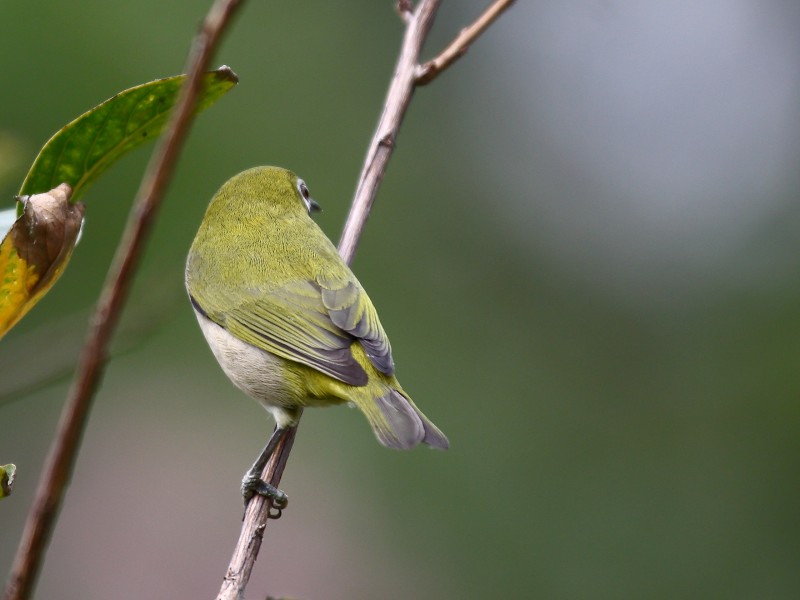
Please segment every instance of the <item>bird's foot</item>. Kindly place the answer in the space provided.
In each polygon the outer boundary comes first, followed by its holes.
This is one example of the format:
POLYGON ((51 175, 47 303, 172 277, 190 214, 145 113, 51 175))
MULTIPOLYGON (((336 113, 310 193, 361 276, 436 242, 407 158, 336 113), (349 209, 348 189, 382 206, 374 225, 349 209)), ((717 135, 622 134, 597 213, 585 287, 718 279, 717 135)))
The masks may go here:
POLYGON ((276 519, 280 518, 283 509, 287 508, 288 502, 288 497, 283 491, 265 481, 256 475, 249 473, 243 478, 241 488, 245 506, 246 507, 253 496, 257 494, 272 500, 272 506, 269 514, 269 518, 276 519))

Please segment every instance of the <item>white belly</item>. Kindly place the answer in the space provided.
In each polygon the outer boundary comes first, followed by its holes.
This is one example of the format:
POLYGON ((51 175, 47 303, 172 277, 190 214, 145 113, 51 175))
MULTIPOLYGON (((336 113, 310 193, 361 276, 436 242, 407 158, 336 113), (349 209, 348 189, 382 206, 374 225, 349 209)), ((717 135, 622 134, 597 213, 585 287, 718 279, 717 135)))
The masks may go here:
POLYGON ((214 355, 225 373, 236 386, 260 403, 272 413, 279 426, 291 425, 294 417, 293 410, 299 406, 285 387, 281 359, 268 352, 255 347, 237 338, 221 327, 198 312, 194 310, 201 329, 214 355))

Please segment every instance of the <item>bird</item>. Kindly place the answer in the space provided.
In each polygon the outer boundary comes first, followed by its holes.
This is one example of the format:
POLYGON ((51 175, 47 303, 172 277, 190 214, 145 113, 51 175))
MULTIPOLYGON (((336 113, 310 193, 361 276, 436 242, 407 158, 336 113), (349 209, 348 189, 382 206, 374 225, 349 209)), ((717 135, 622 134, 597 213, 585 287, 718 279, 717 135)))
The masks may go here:
POLYGON ((286 494, 261 478, 261 472, 280 441, 297 423, 304 408, 352 404, 364 414, 380 444, 390 448, 409 449, 421 444, 444 450, 450 446, 447 437, 420 411, 398 381, 390 342, 366 291, 311 215, 321 209, 311 195, 305 182, 294 173, 281 167, 265 166, 245 170, 224 183, 210 201, 188 254, 185 273, 185 286, 201 330, 221 368, 235 386, 264 406, 274 416, 275 428, 260 455, 243 478, 241 489, 246 505, 255 493, 271 498, 276 519, 289 502, 286 494))

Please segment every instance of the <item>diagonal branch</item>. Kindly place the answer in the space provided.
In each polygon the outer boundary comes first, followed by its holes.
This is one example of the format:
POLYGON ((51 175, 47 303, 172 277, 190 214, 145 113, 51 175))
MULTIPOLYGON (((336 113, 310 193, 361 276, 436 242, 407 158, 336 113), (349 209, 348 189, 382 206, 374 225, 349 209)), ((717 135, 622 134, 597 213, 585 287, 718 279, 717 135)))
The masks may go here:
POLYGON ((416 85, 421 86, 429 83, 465 54, 473 42, 506 10, 513 4, 516 0, 495 0, 472 24, 462 30, 459 34, 438 56, 418 67, 416 77, 416 85))
POLYGON ((46 462, 15 558, 4 595, 5 600, 26 600, 31 596, 74 464, 93 398, 105 366, 109 343, 117 323, 145 242, 191 125, 202 76, 233 14, 242 0, 215 0, 193 42, 187 66, 188 75, 175 108, 168 131, 163 141, 155 150, 142 181, 91 323, 76 375, 66 401, 52 448, 46 462))
MULTIPOLYGON (((429 31, 441 0, 423 0, 414 12, 405 12, 406 30, 393 78, 388 91, 382 115, 371 142, 339 247, 339 252, 348 264, 352 261, 359 239, 390 158, 399 128, 414 91, 415 72, 422 46, 429 31)), ((259 550, 272 502, 263 496, 254 496, 248 504, 240 534, 217 600, 236 600, 242 597, 259 550)), ((290 429, 263 471, 261 478, 278 488, 296 431, 296 427, 290 429)))
MULTIPOLYGON (((271 508, 271 500, 257 495, 251 499, 246 508, 240 534, 216 600, 238 600, 243 597, 245 588, 249 581, 251 573, 259 552, 271 508)), ((270 458, 261 477, 276 487, 279 485, 296 435, 297 426, 288 429, 270 458)))
POLYGON ((432 25, 441 0, 423 0, 413 13, 408 13, 408 22, 395 70, 387 95, 382 113, 368 150, 364 165, 360 175, 355 194, 339 245, 339 252, 348 264, 352 261, 357 245, 395 146, 396 139, 406 111, 411 101, 415 87, 416 72, 422 47, 432 25))
MULTIPOLYGON (((352 262, 360 238, 395 146, 400 127, 416 87, 428 82, 455 61, 466 49, 514 0, 498 0, 470 27, 459 35, 449 47, 462 48, 455 57, 443 62, 428 80, 421 81, 419 59, 422 48, 442 0, 422 0, 413 11, 410 0, 398 0, 397 7, 406 28, 394 74, 384 104, 383 110, 368 150, 339 245, 339 253, 348 264, 352 262)), ((268 519, 272 501, 262 496, 254 496, 248 505, 241 531, 217 600, 237 600, 242 597, 259 550, 268 519)), ((296 432, 296 427, 289 430, 263 471, 261 478, 278 488, 296 432)))

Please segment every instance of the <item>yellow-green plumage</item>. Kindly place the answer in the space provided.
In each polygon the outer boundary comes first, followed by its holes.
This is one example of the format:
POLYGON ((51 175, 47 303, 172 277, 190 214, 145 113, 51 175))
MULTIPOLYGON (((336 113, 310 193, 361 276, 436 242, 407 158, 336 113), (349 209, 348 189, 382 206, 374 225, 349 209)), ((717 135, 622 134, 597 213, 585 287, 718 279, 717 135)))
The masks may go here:
POLYGON ((369 297, 333 245, 308 214, 313 204, 302 181, 289 171, 271 166, 246 170, 225 183, 213 198, 189 252, 185 283, 205 336, 225 372, 237 386, 269 408, 281 427, 295 424, 299 408, 352 402, 365 414, 380 442, 389 447, 410 448, 422 442, 437 448, 447 448, 447 438, 416 407, 396 380, 390 344, 369 297))

